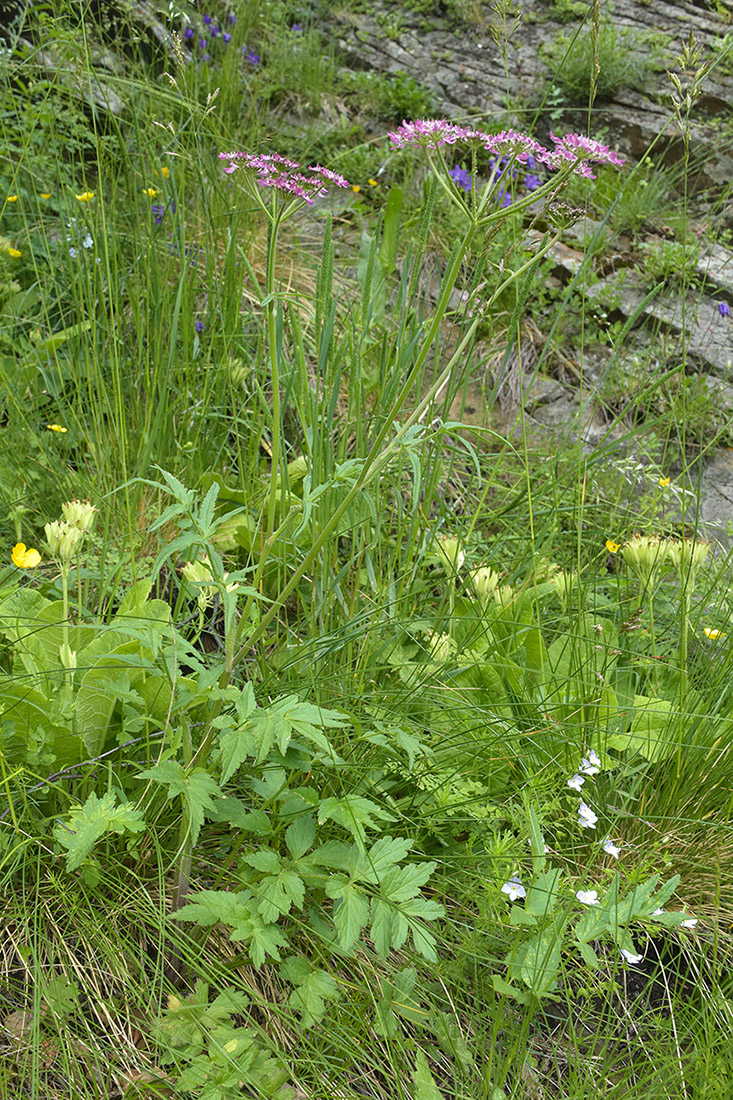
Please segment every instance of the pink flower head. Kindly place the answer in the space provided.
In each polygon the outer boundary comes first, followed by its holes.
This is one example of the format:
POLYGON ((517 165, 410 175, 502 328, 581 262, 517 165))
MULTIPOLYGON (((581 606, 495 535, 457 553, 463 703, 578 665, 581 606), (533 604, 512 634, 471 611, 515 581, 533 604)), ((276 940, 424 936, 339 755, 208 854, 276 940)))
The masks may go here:
POLYGON ((264 188, 271 188, 282 194, 295 197, 312 204, 314 198, 327 194, 327 184, 334 184, 340 187, 348 187, 348 181, 337 173, 318 165, 306 167, 306 173, 298 171, 300 164, 278 154, 256 154, 245 152, 219 153, 220 159, 228 161, 228 165, 223 170, 228 175, 240 169, 255 173, 257 184, 264 188))
POLYGON ((542 160, 544 155, 548 152, 539 142, 525 134, 509 129, 494 135, 489 135, 485 143, 485 148, 498 156, 502 156, 526 164, 530 156, 542 160))
POLYGON ((563 149, 569 152, 575 157, 580 157, 601 164, 611 164, 619 168, 626 162, 607 146, 584 135, 573 133, 558 137, 551 131, 550 136, 556 147, 556 151, 563 149))
POLYGON ((595 179, 596 177, 587 162, 583 160, 578 160, 574 154, 563 148, 557 147, 551 152, 546 152, 538 155, 538 159, 553 171, 558 170, 565 166, 569 162, 575 162, 573 173, 589 179, 595 179))
POLYGON ((436 149, 446 144, 453 145, 459 142, 474 142, 484 144, 490 136, 479 130, 460 126, 443 119, 419 120, 410 121, 404 120, 398 129, 388 134, 393 148, 401 148, 410 147, 436 149))

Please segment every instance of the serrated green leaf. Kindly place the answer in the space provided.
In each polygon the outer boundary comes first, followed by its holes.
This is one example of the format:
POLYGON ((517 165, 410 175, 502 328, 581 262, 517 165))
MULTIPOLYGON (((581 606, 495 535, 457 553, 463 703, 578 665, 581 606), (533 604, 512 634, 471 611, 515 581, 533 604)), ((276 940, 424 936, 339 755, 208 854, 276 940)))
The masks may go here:
POLYGON ((580 941, 578 947, 583 959, 588 966, 593 969, 597 969, 599 965, 597 957, 595 953, 588 943, 580 941))
POLYGON ((404 859, 413 846, 414 841, 404 838, 397 838, 387 835, 382 837, 373 844, 366 855, 359 862, 358 876, 360 880, 374 884, 379 883, 389 870, 404 859))
POLYGON ((384 875, 380 883, 380 894, 395 904, 408 901, 416 896, 435 870, 437 863, 433 862, 428 862, 421 864, 412 864, 399 868, 393 868, 384 875))
POLYGON ((258 909, 265 923, 276 922, 280 916, 287 914, 294 904, 298 908, 302 908, 305 895, 305 887, 302 879, 292 869, 284 869, 276 876, 268 876, 257 885, 258 909))
POLYGON ((299 859, 312 847, 316 834, 315 823, 311 814, 301 814, 285 831, 285 841, 291 856, 295 860, 299 859))
POLYGON ((159 783, 169 785, 167 797, 169 801, 178 796, 182 797, 188 813, 192 844, 195 845, 206 815, 212 811, 215 805, 214 799, 222 795, 220 788, 211 775, 202 768, 198 767, 187 773, 179 762, 168 760, 137 774, 140 779, 150 779, 159 783))
POLYGON ((116 805, 116 796, 114 792, 108 792, 100 799, 93 791, 83 805, 71 810, 66 824, 57 823, 54 832, 54 838, 67 850, 67 870, 72 871, 77 869, 90 855, 96 841, 109 832, 120 834, 124 832, 138 833, 144 830, 145 822, 140 811, 127 804, 116 805))
MULTIPOLYGON (((325 889, 328 896, 337 899, 334 911, 334 922, 342 949, 348 951, 353 947, 367 922, 369 915, 369 905, 367 899, 357 887, 347 882, 336 883, 330 879, 325 889)), ((343 876, 331 876, 334 878, 343 876)))
POLYGON ((414 1088, 413 1093, 413 1100, 444 1100, 443 1095, 436 1085, 423 1051, 418 1050, 416 1058, 416 1065, 412 1080, 414 1088))
POLYGON ((374 818, 381 820, 394 820, 394 816, 367 798, 356 795, 345 795, 340 798, 330 797, 321 801, 318 811, 319 825, 330 819, 347 829, 359 844, 364 845, 366 838, 366 829, 378 829, 380 824, 374 818))
POLYGON ((286 961, 280 968, 281 975, 295 987, 291 993, 288 1002, 291 1007, 300 1014, 303 1027, 310 1028, 324 1017, 328 1009, 328 1002, 338 1000, 340 991, 334 979, 325 970, 314 968, 304 957, 295 957, 286 961))

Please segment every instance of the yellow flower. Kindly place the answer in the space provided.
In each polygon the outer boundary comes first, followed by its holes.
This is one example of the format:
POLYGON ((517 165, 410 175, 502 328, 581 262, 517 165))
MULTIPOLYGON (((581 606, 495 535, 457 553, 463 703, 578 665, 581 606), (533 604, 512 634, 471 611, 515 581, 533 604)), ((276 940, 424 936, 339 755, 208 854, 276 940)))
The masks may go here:
POLYGON ((711 640, 716 641, 722 638, 726 637, 726 633, 714 628, 704 627, 704 635, 711 640))
POLYGON ((166 179, 169 178, 170 172, 168 166, 164 165, 161 168, 161 174, 165 180, 166 179))
POLYGON ((151 187, 143 189, 143 194, 151 198, 156 197, 158 193, 156 189, 151 187))
POLYGON ((9 203, 14 203, 18 201, 18 196, 17 194, 15 195, 8 195, 6 201, 9 203))
POLYGON ((620 544, 610 539, 607 539, 605 545, 609 553, 614 554, 618 552, 620 548, 620 544))
POLYGON ((36 549, 27 549, 24 543, 17 543, 13 548, 11 556, 13 564, 22 569, 31 569, 37 567, 41 561, 41 557, 39 553, 36 549))
POLYGON ((47 424, 46 427, 49 430, 56 432, 62 433, 66 433, 68 429, 58 424, 47 424))
POLYGON ((8 255, 12 258, 17 258, 21 257, 22 253, 18 250, 12 247, 8 247, 8 255))
POLYGON ((43 193, 40 193, 40 197, 45 200, 50 199, 51 195, 51 193, 47 192, 43 193))
POLYGON ((91 191, 87 191, 76 195, 77 200, 81 202, 90 202, 95 196, 95 192, 91 191))
POLYGON ((361 189, 360 185, 356 184, 352 185, 352 190, 355 194, 361 191, 361 189))
POLYGON ((367 181, 369 185, 374 187, 378 186, 378 182, 371 178, 367 181))
POLYGON ((667 487, 670 483, 671 480, 669 476, 665 478, 660 478, 658 483, 660 487, 667 487))

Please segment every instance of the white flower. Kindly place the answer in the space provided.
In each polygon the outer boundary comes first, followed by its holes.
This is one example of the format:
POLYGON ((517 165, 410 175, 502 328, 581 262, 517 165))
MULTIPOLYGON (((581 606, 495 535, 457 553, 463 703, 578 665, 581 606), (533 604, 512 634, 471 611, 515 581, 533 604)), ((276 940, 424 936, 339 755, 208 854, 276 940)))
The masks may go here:
POLYGON ((580 772, 589 776, 595 776, 601 769, 601 761, 595 750, 591 750, 588 756, 583 758, 581 762, 580 772))
POLYGON ((576 774, 567 780, 567 784, 570 788, 580 792, 583 785, 585 781, 585 778, 579 774, 576 774))
POLYGON ((69 253, 70 257, 75 258, 78 254, 76 249, 73 246, 69 248, 69 253))
POLYGON ((595 890, 587 890, 589 891, 578 890, 575 896, 582 904, 592 906, 599 904, 598 897, 598 892, 595 890))
POLYGON ((526 890, 517 876, 513 876, 501 887, 501 891, 507 895, 511 901, 526 897, 526 890))
POLYGON ((579 823, 582 827, 595 829, 598 818, 591 808, 581 801, 578 811, 579 817, 579 823))
POLYGON ((610 839, 607 839, 603 846, 603 851, 610 855, 615 859, 618 859, 620 854, 620 848, 613 843, 610 839))
POLYGON ((622 948, 621 953, 625 961, 633 965, 639 963, 643 959, 643 955, 634 953, 622 948))
POLYGON ((690 918, 680 922, 679 928, 694 929, 698 922, 698 918, 690 918))
POLYGON ((82 243, 82 248, 88 249, 94 247, 94 241, 89 232, 87 232, 86 236, 82 243))
POLYGON ((658 916, 664 914, 665 910, 662 908, 658 908, 650 915, 654 916, 658 916))

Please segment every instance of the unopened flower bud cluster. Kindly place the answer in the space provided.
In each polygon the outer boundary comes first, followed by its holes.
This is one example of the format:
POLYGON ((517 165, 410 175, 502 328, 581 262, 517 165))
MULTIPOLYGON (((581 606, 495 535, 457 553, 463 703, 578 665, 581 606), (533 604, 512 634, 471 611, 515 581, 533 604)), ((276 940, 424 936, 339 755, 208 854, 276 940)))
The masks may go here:
POLYGON ((85 539, 91 530, 97 510, 92 506, 90 501, 73 500, 62 505, 62 513, 63 517, 45 525, 46 538, 51 555, 59 562, 62 567, 67 567, 73 558, 78 554, 85 539))

